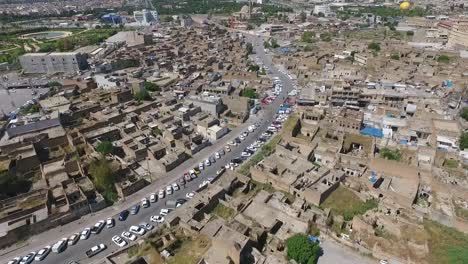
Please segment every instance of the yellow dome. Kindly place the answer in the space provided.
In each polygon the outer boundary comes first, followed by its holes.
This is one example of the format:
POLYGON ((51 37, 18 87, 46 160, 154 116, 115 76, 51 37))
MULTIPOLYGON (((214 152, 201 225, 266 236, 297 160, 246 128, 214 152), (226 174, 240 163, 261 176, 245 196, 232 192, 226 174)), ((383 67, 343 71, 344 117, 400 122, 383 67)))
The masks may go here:
POLYGON ((411 4, 407 1, 403 2, 400 4, 400 9, 403 10, 408 10, 410 8, 411 4))

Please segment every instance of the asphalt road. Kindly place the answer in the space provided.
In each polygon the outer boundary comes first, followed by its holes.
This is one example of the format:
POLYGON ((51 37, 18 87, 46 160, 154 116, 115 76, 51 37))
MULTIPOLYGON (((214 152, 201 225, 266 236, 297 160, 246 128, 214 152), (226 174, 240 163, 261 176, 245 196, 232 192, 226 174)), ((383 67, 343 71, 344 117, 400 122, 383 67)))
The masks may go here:
POLYGON ((228 163, 232 159, 240 156, 241 152, 261 135, 271 123, 276 112, 282 103, 283 99, 292 88, 292 83, 289 78, 272 66, 270 56, 263 51, 263 39, 256 37, 249 36, 247 40, 253 43, 257 55, 272 72, 274 76, 278 76, 283 82, 283 92, 271 105, 264 105, 262 110, 250 119, 248 123, 234 129, 224 138, 202 151, 191 159, 172 171, 166 174, 164 178, 158 180, 138 192, 122 203, 82 218, 67 225, 50 230, 45 233, 32 237, 24 247, 16 249, 6 249, 0 257, 2 264, 17 256, 23 256, 32 251, 37 251, 47 245, 52 245, 61 238, 70 237, 73 233, 80 232, 85 228, 93 226, 98 220, 104 220, 108 217, 113 217, 116 221, 116 226, 110 229, 104 228, 101 233, 97 235, 91 234, 88 240, 79 240, 75 245, 70 247, 58 254, 51 252, 47 258, 41 262, 46 264, 67 263, 71 261, 79 261, 79 263, 90 263, 109 254, 119 248, 111 241, 112 236, 120 234, 131 226, 144 222, 150 223, 150 216, 159 214, 160 209, 165 208, 165 201, 169 199, 185 198, 186 193, 196 191, 201 183, 209 177, 213 177, 218 169, 228 163), (259 124, 259 128, 252 133, 237 147, 231 147, 232 151, 228 152, 213 164, 205 168, 197 179, 190 182, 180 190, 162 200, 152 204, 148 209, 141 208, 137 215, 130 215, 127 220, 122 222, 118 221, 118 214, 124 209, 128 208, 137 203, 144 197, 149 197, 150 193, 157 192, 178 179, 187 170, 192 168, 221 148, 225 146, 227 142, 238 136, 252 122, 259 124), (106 244, 108 248, 92 258, 87 258, 85 251, 101 243, 106 244))

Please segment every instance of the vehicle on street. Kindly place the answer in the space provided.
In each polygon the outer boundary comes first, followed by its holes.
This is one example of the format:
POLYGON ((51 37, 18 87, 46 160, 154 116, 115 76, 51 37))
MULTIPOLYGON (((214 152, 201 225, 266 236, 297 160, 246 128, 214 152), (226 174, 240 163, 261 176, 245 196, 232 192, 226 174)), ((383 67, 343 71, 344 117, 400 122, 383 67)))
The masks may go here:
POLYGON ((29 264, 33 261, 36 254, 35 252, 30 252, 30 253, 23 257, 19 263, 20 264, 29 264))
POLYGON ((160 189, 158 193, 158 197, 159 199, 163 199, 165 197, 165 193, 164 189, 160 189))
POLYGON ((131 215, 135 215, 139 212, 140 206, 139 204, 136 204, 130 208, 130 213, 131 215))
POLYGON ((225 155, 225 153, 224 149, 220 149, 217 153, 221 156, 225 155))
POLYGON ((80 239, 81 240, 85 240, 89 238, 91 231, 91 229, 90 228, 86 228, 81 232, 80 239))
POLYGON ((185 185, 186 181, 184 178, 184 177, 180 178, 179 177, 178 181, 180 185, 185 185))
POLYGON ((216 158, 214 156, 210 156, 209 159, 210 163, 212 164, 216 162, 216 158))
POLYGON ((95 246, 85 252, 88 258, 90 258, 98 254, 103 251, 107 248, 106 245, 101 243, 101 244, 95 246))
POLYGON ((245 152, 245 151, 241 153, 241 156, 244 157, 249 157, 252 155, 248 152, 245 152))
POLYGON ((170 185, 166 187, 166 191, 167 195, 172 195, 173 193, 173 189, 171 185, 170 185))
POLYGON ((241 135, 239 137, 240 140, 244 141, 246 138, 245 136, 241 135))
POLYGON ((143 198, 141 201, 141 206, 144 208, 148 208, 150 205, 150 203, 147 198, 143 198))
POLYGON ((176 183, 172 183, 172 187, 174 191, 178 191, 180 188, 178 184, 176 183))
POLYGON ((19 263, 21 260, 21 258, 17 257, 14 258, 7 263, 8 264, 19 264, 19 263))
POLYGON ((158 195, 157 197, 156 193, 151 193, 150 196, 150 202, 152 203, 157 202, 158 195))
POLYGON ((47 246, 42 249, 38 251, 34 259, 36 261, 41 261, 45 259, 51 251, 51 246, 47 246))
POLYGON ((119 215, 119 221, 125 221, 127 218, 129 214, 129 211, 127 210, 122 211, 119 215))
POLYGON ((204 170, 204 166, 203 162, 200 162, 199 165, 199 170, 204 170))
POLYGON ((111 228, 115 226, 115 222, 113 218, 107 218, 106 221, 106 226, 107 228, 111 228))
POLYGON ((125 231, 122 233, 122 237, 130 241, 134 241, 136 240, 136 236, 133 234, 127 231, 125 231))
POLYGON ((237 146, 237 143, 235 141, 231 141, 227 143, 229 144, 227 145, 232 146, 237 146))
POLYGON ((160 210, 160 215, 165 216, 169 214, 171 210, 166 208, 164 208, 160 210))
POLYGON ((218 159, 220 159, 220 155, 217 151, 215 154, 215 158, 218 159))
POLYGON ((140 227, 146 230, 146 231, 150 231, 151 230, 155 227, 154 226, 148 223, 144 222, 143 222, 139 224, 139 228, 140 227))
POLYGON ((163 223, 164 221, 164 217, 158 215, 154 215, 152 216, 151 216, 150 220, 153 222, 159 223, 163 223))
POLYGON ((117 235, 116 235, 112 237, 112 241, 118 246, 120 247, 124 247, 128 244, 127 243, 124 239, 117 235))
POLYGON ((130 232, 136 235, 140 235, 140 236, 145 234, 146 232, 146 230, 138 226, 133 225, 129 228, 129 232, 130 232))
MULTIPOLYGON (((60 253, 64 251, 66 249, 67 245, 68 238, 61 238, 63 239, 55 243, 52 247, 52 252, 56 253, 60 253)), ((88 229, 88 238, 90 232, 88 227, 88 229)))
POLYGON ((229 145, 228 144, 225 148, 226 151, 229 152, 231 151, 231 149, 229 145))
POLYGON ((211 164, 210 160, 208 159, 206 159, 204 163, 206 166, 210 166, 211 164))
POLYGON ((101 220, 95 224, 91 229, 91 233, 94 234, 99 234, 102 230, 104 228, 105 222, 104 220, 101 220))
POLYGON ((80 234, 79 233, 75 233, 69 237, 68 240, 68 245, 71 246, 77 243, 77 242, 80 238, 80 234))
POLYGON ((208 185, 209 183, 210 185, 210 182, 206 180, 204 181, 199 185, 199 189, 201 189, 208 185))
POLYGON ((188 199, 192 199, 195 195, 195 193, 193 192, 189 192, 191 193, 187 193, 185 197, 188 199))

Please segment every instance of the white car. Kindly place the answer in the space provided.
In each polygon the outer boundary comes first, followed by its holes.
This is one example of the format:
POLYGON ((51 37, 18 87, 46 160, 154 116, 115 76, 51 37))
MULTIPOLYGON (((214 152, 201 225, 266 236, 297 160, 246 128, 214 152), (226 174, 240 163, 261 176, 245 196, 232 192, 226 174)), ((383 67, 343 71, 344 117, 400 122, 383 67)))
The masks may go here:
POLYGON ((112 237, 112 241, 118 246, 120 247, 124 247, 128 244, 127 243, 124 239, 117 235, 116 235, 112 237))
POLYGON ((115 222, 113 218, 107 218, 106 221, 106 227, 108 228, 112 228, 113 226, 114 228, 115 222))
POLYGON ((144 222, 143 222, 139 224, 139 228, 140 227, 148 231, 152 230, 154 227, 154 226, 148 223, 144 222))
POLYGON ((245 136, 241 135, 239 137, 240 140, 244 141, 246 138, 245 136))
POLYGON ((204 163, 206 166, 210 166, 211 164, 210 160, 208 159, 206 159, 204 163))
POLYGON ((161 199, 163 199, 165 197, 165 193, 164 189, 160 189, 158 194, 158 198, 161 199))
POLYGON ((151 205, 150 204, 147 198, 143 198, 141 201, 141 205, 143 208, 147 208, 151 205))
POLYGON ((42 249, 38 251, 34 259, 37 261, 41 261, 44 260, 51 251, 51 246, 47 246, 42 249))
POLYGON ((174 191, 178 191, 180 188, 178 184, 176 183, 172 183, 172 187, 174 191))
POLYGON ((155 215, 151 216, 150 220, 153 222, 159 223, 163 223, 165 219, 164 218, 164 217, 158 215, 155 215))
POLYGON ((7 264, 18 264, 20 262, 21 258, 17 257, 13 258, 15 259, 10 260, 7 264))
POLYGON ((231 151, 230 145, 229 147, 228 144, 225 148, 226 151, 229 152, 231 151))
POLYGON ((199 168, 200 172, 202 170, 204 170, 204 165, 201 161, 199 164, 199 168))
POLYGON ((210 182, 206 180, 202 182, 199 186, 200 189, 209 184, 210 182))
POLYGON ((191 193, 187 193, 186 196, 187 199, 192 199, 195 195, 195 193, 193 192, 189 192, 191 193))
POLYGON ((151 193, 150 196, 150 202, 152 203, 157 202, 158 195, 157 197, 156 193, 151 193))
POLYGON ((248 152, 243 152, 242 151, 241 156, 245 157, 249 157, 252 155, 248 152))
POLYGON ((140 236, 145 234, 146 233, 145 229, 142 228, 138 226, 131 226, 129 229, 130 232, 137 235, 141 235, 140 236))
POLYGON ((68 245, 70 246, 76 244, 80 237, 80 234, 78 233, 76 233, 72 235, 68 238, 68 245))
POLYGON ((172 195, 173 194, 173 190, 171 185, 170 185, 166 187, 166 191, 167 195, 172 195))
POLYGON ((28 264, 32 262, 33 261, 36 254, 35 252, 30 252, 30 253, 23 257, 19 263, 22 264, 28 264))
POLYGON ((85 240, 89 238, 91 231, 91 229, 90 228, 86 228, 81 232, 80 239, 81 240, 85 240))
POLYGON ((169 214, 170 213, 170 209, 169 209, 164 208, 160 210, 160 215, 165 216, 169 214))
POLYGON ((122 237, 131 241, 135 241, 136 240, 136 236, 133 234, 127 231, 125 231, 122 233, 122 237))

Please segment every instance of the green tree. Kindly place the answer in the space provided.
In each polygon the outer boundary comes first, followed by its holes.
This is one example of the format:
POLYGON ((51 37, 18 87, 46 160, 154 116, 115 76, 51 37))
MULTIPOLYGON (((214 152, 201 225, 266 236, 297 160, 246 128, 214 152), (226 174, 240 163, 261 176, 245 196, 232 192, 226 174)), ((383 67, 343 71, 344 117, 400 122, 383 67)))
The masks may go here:
POLYGON ((391 160, 399 161, 401 158, 401 154, 399 150, 392 150, 388 148, 385 147, 380 150, 380 155, 384 158, 391 160))
POLYGON ((412 31, 407 31, 406 34, 408 36, 414 36, 414 32, 412 31))
POLYGON ((379 52, 381 50, 380 43, 374 42, 373 42, 369 44, 368 47, 370 49, 376 52, 379 52))
POLYGON ((399 60, 400 59, 400 55, 396 53, 391 55, 391 59, 395 60, 399 60))
POLYGON ((320 38, 322 41, 329 42, 332 40, 331 35, 331 34, 327 32, 328 33, 324 33, 320 34, 320 38))
POLYGON ((253 54, 253 47, 252 43, 247 43, 246 46, 246 51, 248 55, 253 54))
POLYGON ((144 84, 144 89, 148 91, 155 92, 155 91, 159 91, 161 90, 158 85, 155 84, 151 82, 145 81, 144 84))
POLYGON ((96 148, 97 151, 104 155, 105 155, 109 154, 114 153, 114 148, 113 144, 109 141, 102 141, 100 142, 99 142, 96 148))
POLYGON ((268 41, 264 41, 263 45, 265 49, 266 47, 266 49, 271 47, 270 43, 268 41))
POLYGON ((280 47, 276 40, 277 39, 271 39, 270 42, 272 48, 276 48, 280 47))
POLYGON ((305 22, 307 18, 307 15, 303 10, 300 14, 300 20, 303 24, 305 22))
POLYGON ((142 101, 146 100, 147 101, 151 100, 151 96, 149 95, 148 91, 144 90, 143 91, 136 93, 134 99, 138 101, 142 101))
POLYGON ((254 89, 250 88, 245 88, 243 92, 242 91, 242 96, 245 97, 247 97, 253 99, 258 98, 258 95, 254 89))
POLYGON ((89 172, 93 180, 95 186, 98 191, 103 195, 107 202, 111 203, 115 201, 117 197, 115 186, 116 178, 114 177, 112 169, 109 162, 104 158, 100 159, 91 163, 89 168, 89 172))
POLYGON ((321 249, 318 243, 311 242, 306 235, 300 234, 296 234, 289 238, 288 238, 286 242, 287 246, 287 256, 289 260, 294 260, 300 264, 307 264, 316 263, 317 260, 321 251, 321 249))
POLYGON ((313 50, 313 46, 311 45, 306 45, 304 48, 305 53, 306 52, 309 52, 313 50))
POLYGON ((443 63, 449 63, 450 61, 450 57, 446 55, 440 55, 437 60, 438 62, 443 63))
POLYGON ((301 39, 302 42, 311 43, 313 42, 314 33, 309 31, 307 31, 303 33, 301 39))
POLYGON ((460 115, 464 120, 468 121, 468 107, 463 107, 460 112, 460 115))
POLYGON ((468 132, 465 132, 461 135, 460 140, 459 148, 462 150, 468 149, 468 132))

